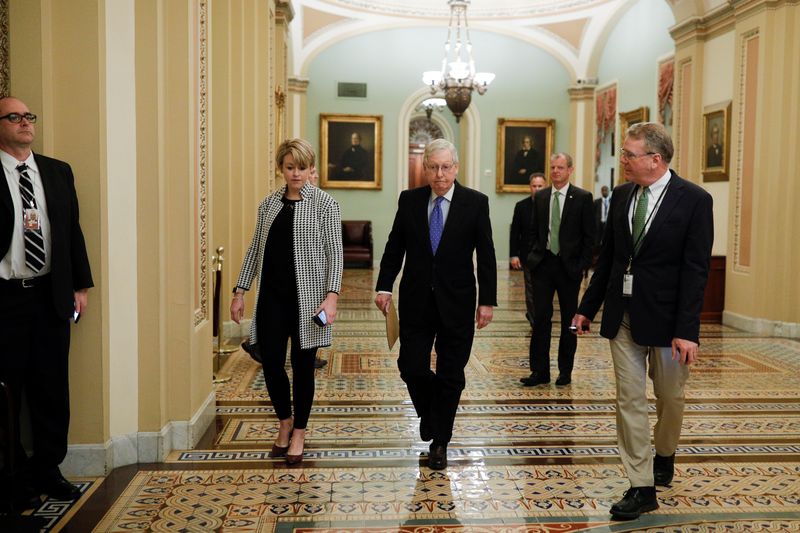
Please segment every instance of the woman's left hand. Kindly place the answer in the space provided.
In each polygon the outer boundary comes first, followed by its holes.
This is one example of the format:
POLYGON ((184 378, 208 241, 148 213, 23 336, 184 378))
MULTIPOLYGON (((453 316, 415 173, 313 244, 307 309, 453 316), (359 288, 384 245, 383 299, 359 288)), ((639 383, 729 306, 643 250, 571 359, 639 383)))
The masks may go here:
POLYGON ((337 312, 338 294, 333 292, 328 292, 325 299, 315 311, 314 314, 318 314, 320 310, 324 310, 326 315, 326 319, 328 324, 332 324, 335 320, 337 312))

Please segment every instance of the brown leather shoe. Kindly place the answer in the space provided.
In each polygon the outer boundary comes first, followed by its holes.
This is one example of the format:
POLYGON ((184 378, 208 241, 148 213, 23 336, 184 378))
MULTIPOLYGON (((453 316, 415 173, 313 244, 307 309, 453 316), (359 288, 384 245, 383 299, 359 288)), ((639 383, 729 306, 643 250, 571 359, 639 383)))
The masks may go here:
POLYGON ((288 445, 284 447, 273 444, 271 451, 269 452, 268 457, 272 458, 276 458, 285 456, 287 452, 289 447, 288 445))
POLYGON ((298 464, 302 462, 304 457, 304 453, 300 453, 302 454, 296 455, 286 454, 286 463, 289 465, 294 465, 298 464))

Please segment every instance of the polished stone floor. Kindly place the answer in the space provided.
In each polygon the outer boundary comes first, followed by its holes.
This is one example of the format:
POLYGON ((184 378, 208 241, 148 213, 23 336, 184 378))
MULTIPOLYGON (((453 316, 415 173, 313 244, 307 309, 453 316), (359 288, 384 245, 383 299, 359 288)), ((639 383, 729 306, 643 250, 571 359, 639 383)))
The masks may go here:
POLYGON ((266 457, 277 428, 259 367, 244 353, 233 354, 221 371, 233 378, 217 386, 217 422, 197 449, 174 451, 164 463, 126 467, 101 480, 86 480, 86 495, 51 524, 52 530, 73 531, 423 532, 712 531, 800 531, 800 341, 759 337, 711 323, 702 327, 700 362, 691 370, 686 413, 673 485, 659 490, 659 509, 631 522, 611 522, 608 508, 629 487, 615 449, 614 382, 607 340, 594 335, 579 340, 572 385, 523 388, 517 379, 528 374, 527 355, 530 331, 524 318, 522 279, 518 272, 499 271, 499 303, 493 324, 477 333, 446 471, 430 471, 425 465, 427 445, 418 439, 418 423, 396 368, 397 348, 387 349, 383 319, 373 305, 374 272, 367 270, 346 270, 333 346, 321 353, 330 363, 317 373, 316 399, 308 430, 306 454, 302 465, 292 466, 266 457))

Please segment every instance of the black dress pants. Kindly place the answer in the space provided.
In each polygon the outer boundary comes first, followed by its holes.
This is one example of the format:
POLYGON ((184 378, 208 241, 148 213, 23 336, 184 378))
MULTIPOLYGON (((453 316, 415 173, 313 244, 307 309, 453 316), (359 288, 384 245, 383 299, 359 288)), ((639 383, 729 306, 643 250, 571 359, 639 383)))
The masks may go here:
POLYGON ((550 379, 550 352, 553 305, 553 297, 557 292, 560 307, 561 323, 558 357, 558 366, 560 374, 564 376, 571 376, 577 344, 577 337, 569 329, 573 317, 576 312, 581 278, 574 279, 569 275, 560 258, 548 252, 534 271, 534 299, 535 317, 529 352, 530 366, 532 373, 544 379, 550 379))
POLYGON ((292 397, 294 401, 294 428, 306 429, 315 391, 314 372, 314 364, 317 348, 305 349, 300 348, 297 298, 271 292, 266 286, 258 299, 257 322, 257 336, 262 358, 262 367, 268 392, 278 419, 283 420, 292 416, 292 397), (285 366, 288 339, 291 339, 291 354, 292 380, 291 389, 285 366))
POLYGON ((406 384, 417 415, 426 419, 432 430, 433 441, 438 444, 446 444, 451 440, 454 421, 461 394, 465 386, 465 375, 464 370, 469 359, 474 335, 474 321, 455 327, 446 327, 442 323, 439 309, 431 291, 423 317, 414 317, 413 321, 403 320, 400 324, 400 349, 398 362, 401 378, 406 384), (436 351, 436 371, 431 370, 431 348, 436 351))
MULTIPOLYGON (((49 277, 45 276, 32 287, 26 288, 18 281, 0 280, 0 379, 10 386, 13 393, 15 422, 19 428, 19 407, 23 393, 28 403, 33 440, 33 453, 27 467, 33 477, 46 478, 56 473, 67 452, 67 441, 70 415, 68 377, 68 361, 70 337, 70 322, 55 315, 49 277)), ((20 442, 16 442, 16 461, 22 465, 26 456, 20 442)), ((7 425, 7 410, 4 404, 0 416, 3 427, 7 425)))

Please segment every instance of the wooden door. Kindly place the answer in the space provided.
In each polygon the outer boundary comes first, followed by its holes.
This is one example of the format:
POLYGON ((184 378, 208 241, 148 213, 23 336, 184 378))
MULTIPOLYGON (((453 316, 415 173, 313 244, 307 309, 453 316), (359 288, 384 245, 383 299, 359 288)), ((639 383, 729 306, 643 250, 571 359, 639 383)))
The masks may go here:
POLYGON ((410 143, 409 148, 409 165, 408 188, 411 189, 428 184, 424 175, 423 162, 423 157, 425 146, 425 144, 417 143, 410 143))

